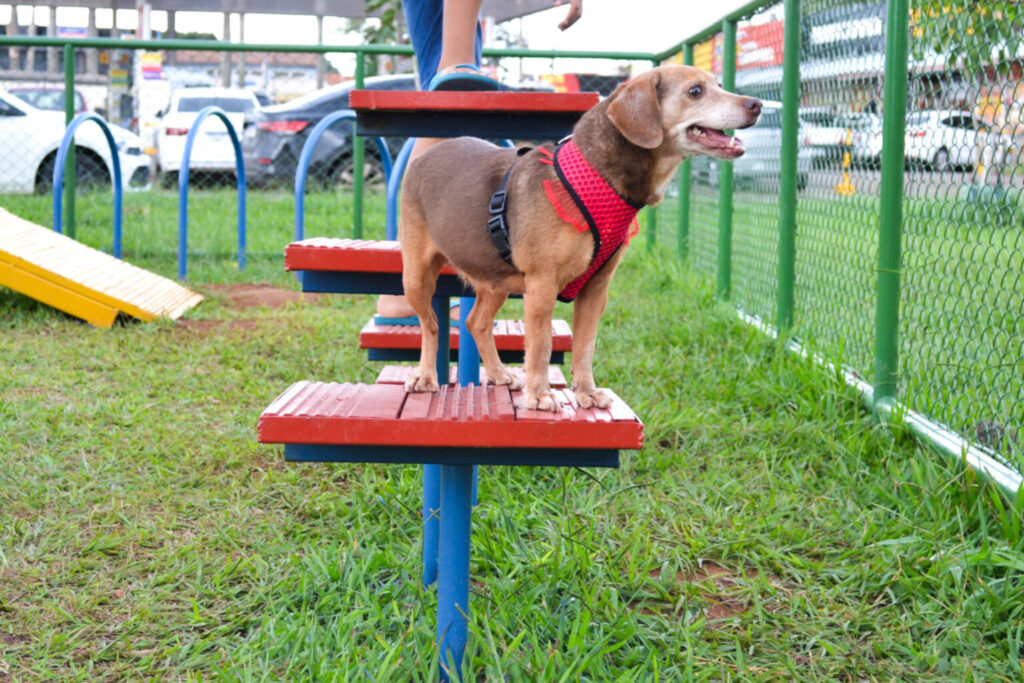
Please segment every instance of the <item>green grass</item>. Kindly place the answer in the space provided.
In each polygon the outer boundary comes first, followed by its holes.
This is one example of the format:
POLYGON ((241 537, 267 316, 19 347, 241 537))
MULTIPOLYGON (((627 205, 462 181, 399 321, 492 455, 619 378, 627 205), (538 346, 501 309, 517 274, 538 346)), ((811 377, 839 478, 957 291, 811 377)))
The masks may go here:
MULTIPOLYGON (((903 270, 901 274, 900 365, 901 401, 973 440, 980 425, 998 423, 1017 436, 990 445, 1019 469, 1024 470, 1024 454, 1019 437, 1024 431, 1024 385, 1020 380, 1024 373, 1024 290, 1020 273, 1024 270, 1024 211, 1011 200, 995 202, 914 198, 904 204, 903 270)), ((867 378, 873 375, 879 200, 868 192, 842 198, 819 188, 800 195, 797 209, 796 318, 802 340, 829 358, 838 358, 867 378)), ((776 307, 778 200, 769 192, 736 194, 733 236, 733 300, 749 312, 774 321, 776 307)), ((693 267, 714 278, 717 252, 717 192, 699 184, 694 191, 691 211, 693 267)), ((674 201, 663 209, 660 223, 674 230, 676 205, 674 201)))
MULTIPOLYGON (((489 467, 481 471, 480 504, 474 513, 471 632, 466 667, 472 681, 859 680, 1020 680, 1024 631, 1022 510, 907 438, 877 426, 839 381, 784 353, 714 301, 712 287, 671 260, 650 258, 638 241, 618 274, 598 342, 598 379, 626 399, 646 423, 646 449, 623 455, 621 469, 608 471, 489 467)), ((134 324, 95 330, 5 289, 0 293, 0 677, 17 681, 172 680, 434 680, 434 592, 419 587, 419 471, 411 466, 284 464, 280 449, 255 443, 256 416, 279 392, 298 379, 371 381, 378 371, 356 349, 356 332, 372 311, 372 297, 324 297, 279 308, 235 308, 219 284, 261 280, 294 290, 294 280, 281 271, 280 251, 291 232, 289 201, 269 196, 252 215, 256 257, 244 274, 231 266, 233 203, 225 193, 217 203, 196 196, 196 213, 208 233, 191 282, 211 297, 181 323, 134 324)), ((174 202, 148 195, 129 198, 125 253, 166 274, 174 274, 174 202)), ((343 200, 316 197, 322 222, 345 234, 343 200)), ((82 205, 80 236, 98 246, 110 237, 82 205)), ((374 225, 380 214, 379 197, 369 201, 374 225)))

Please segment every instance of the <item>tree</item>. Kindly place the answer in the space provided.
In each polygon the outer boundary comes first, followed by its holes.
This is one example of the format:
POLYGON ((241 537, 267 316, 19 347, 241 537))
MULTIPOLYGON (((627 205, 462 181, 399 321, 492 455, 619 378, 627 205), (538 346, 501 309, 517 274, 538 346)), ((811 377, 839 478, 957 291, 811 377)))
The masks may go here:
MULTIPOLYGON (((405 44, 409 43, 409 37, 403 21, 403 15, 401 11, 401 0, 366 0, 365 4, 367 15, 379 11, 379 17, 349 21, 349 30, 357 32, 362 35, 364 42, 372 44, 405 44)), ((366 75, 379 75, 381 66, 379 56, 370 56, 366 64, 366 75)))
POLYGON ((1017 54, 1024 25, 1024 8, 1015 0, 913 0, 911 12, 912 48, 914 56, 920 59, 927 58, 929 51, 946 57, 950 65, 959 64, 966 72, 975 73, 993 66, 998 69, 1006 69, 1017 54))

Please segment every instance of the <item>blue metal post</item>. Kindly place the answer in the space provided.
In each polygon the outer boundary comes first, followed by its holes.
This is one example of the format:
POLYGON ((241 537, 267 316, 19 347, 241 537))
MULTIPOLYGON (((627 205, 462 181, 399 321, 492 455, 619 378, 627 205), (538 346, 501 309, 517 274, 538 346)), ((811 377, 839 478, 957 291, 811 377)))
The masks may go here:
POLYGON ((409 138, 404 144, 395 160, 392 171, 388 176, 386 194, 386 226, 385 238, 389 240, 398 240, 398 197, 401 183, 416 138, 409 138))
POLYGON ((471 523, 471 499, 473 467, 468 465, 442 465, 440 552, 440 579, 438 589, 437 639, 441 660, 441 681, 462 680, 461 667, 468 636, 470 545, 471 523))
MULTIPOLYGON (((441 503, 441 465, 423 465, 423 497, 422 512, 424 524, 423 539, 423 584, 428 586, 438 580, 438 548, 440 527, 439 522, 441 503)), ((438 321, 439 330, 438 335, 437 370, 439 383, 447 383, 449 375, 450 331, 449 299, 445 297, 433 297, 432 306, 438 321)))

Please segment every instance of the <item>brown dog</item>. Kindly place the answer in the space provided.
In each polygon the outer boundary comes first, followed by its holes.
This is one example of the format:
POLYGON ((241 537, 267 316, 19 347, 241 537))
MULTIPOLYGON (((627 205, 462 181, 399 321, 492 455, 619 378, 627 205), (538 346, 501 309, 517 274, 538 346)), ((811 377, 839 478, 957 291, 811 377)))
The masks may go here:
MULTIPOLYGON (((405 387, 410 392, 438 391, 436 358, 438 323, 430 304, 439 270, 448 261, 476 291, 477 299, 466 323, 475 340, 490 383, 519 385, 499 359, 492 333, 495 316, 510 293, 524 294, 525 339, 525 407, 532 409, 555 410, 561 409, 547 381, 551 350, 551 322, 556 298, 589 269, 600 244, 593 223, 582 231, 565 207, 554 202, 553 193, 564 173, 553 166, 551 144, 518 157, 516 152, 473 138, 459 138, 438 143, 411 163, 403 183, 400 229, 405 295, 421 321, 422 343, 419 365, 405 387), (490 200, 507 172, 509 262, 503 259, 488 230, 490 200)), ((710 73, 691 67, 669 66, 653 69, 620 86, 613 94, 586 113, 575 126, 572 137, 576 150, 618 196, 620 203, 635 207, 658 204, 682 159, 703 154, 726 160, 743 155, 742 143, 721 130, 753 126, 762 110, 760 100, 724 92, 710 73)), ((608 407, 610 399, 595 388, 592 366, 598 321, 606 305, 609 283, 624 250, 618 247, 575 294, 573 318, 572 385, 577 402, 584 407, 608 407)))

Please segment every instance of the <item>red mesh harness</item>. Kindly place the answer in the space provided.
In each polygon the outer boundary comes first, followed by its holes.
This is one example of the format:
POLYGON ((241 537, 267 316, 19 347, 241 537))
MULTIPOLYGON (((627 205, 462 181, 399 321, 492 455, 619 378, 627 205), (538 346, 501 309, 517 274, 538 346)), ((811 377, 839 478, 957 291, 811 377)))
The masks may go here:
MULTIPOLYGON (((545 191, 557 214, 580 231, 590 230, 594 238, 594 251, 589 265, 585 272, 568 284, 557 296, 560 301, 571 302, 594 275, 636 231, 631 229, 636 223, 636 215, 643 204, 636 204, 621 197, 615 190, 586 159, 574 141, 570 138, 557 147, 554 154, 542 148, 538 150, 547 157, 541 162, 553 165, 560 182, 544 181, 545 191)), ((505 189, 511 169, 509 170, 491 201, 489 227, 492 239, 504 259, 512 264, 507 225, 504 218, 506 200, 505 189)))

